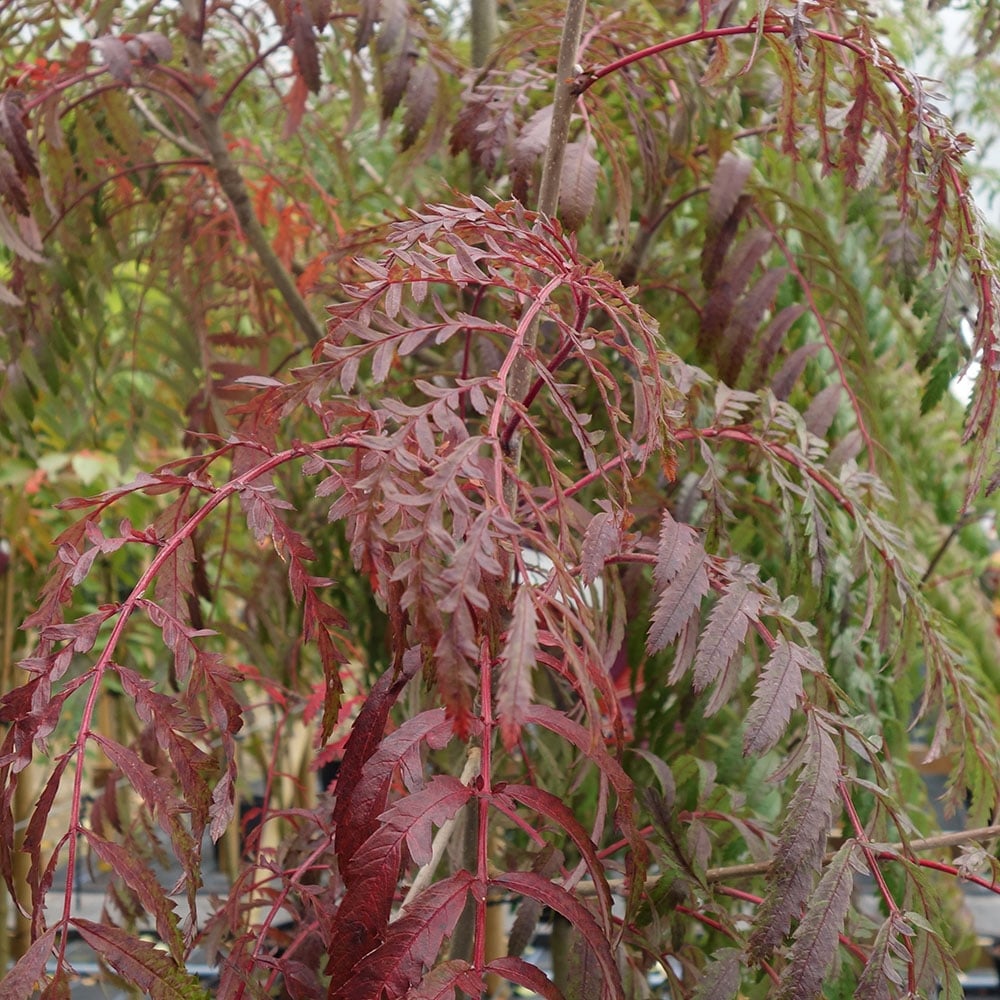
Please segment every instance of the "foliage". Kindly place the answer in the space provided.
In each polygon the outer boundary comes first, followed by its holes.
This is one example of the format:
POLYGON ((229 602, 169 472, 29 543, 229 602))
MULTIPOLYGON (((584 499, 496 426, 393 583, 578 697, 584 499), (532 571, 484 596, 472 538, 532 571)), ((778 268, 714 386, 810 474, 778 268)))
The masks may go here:
MULTIPOLYGON (((998 804, 996 636, 971 565, 987 548, 976 519, 989 510, 997 432, 998 271, 967 185, 968 138, 953 131, 922 79, 897 61, 864 4, 676 4, 503 6, 491 59, 470 68, 453 10, 392 0, 169 9, 86 5, 69 20, 44 2, 0 13, 13 50, 0 103, 0 297, 10 485, 55 491, 58 471, 99 455, 99 493, 66 499, 40 599, 26 620, 21 673, 0 698, 0 869, 30 937, 2 984, 5 997, 67 996, 69 940, 80 938, 118 978, 156 998, 206 995, 185 967, 197 947, 219 966, 218 997, 441 998, 517 985, 546 997, 645 997, 654 966, 678 996, 958 996, 948 891, 959 874, 993 887, 988 852, 968 847, 955 863, 926 856, 939 844, 910 756, 910 738, 923 737, 925 759, 949 759, 951 797, 982 827, 998 804), (227 897, 199 916, 205 842, 243 838, 227 897), (72 877, 83 854, 114 871, 101 922, 75 911, 72 877), (571 926, 551 977, 526 951, 544 909, 571 926), (970 357, 983 360, 963 423, 945 387, 970 357), (852 899, 858 876, 871 880, 883 914, 875 923, 852 899), (496 947, 497 902, 516 911, 507 941, 496 947), (317 795, 315 771, 333 763, 336 781, 317 795), (254 830, 241 821, 240 802, 258 796, 254 830)), ((21 568, 35 551, 16 536, 21 568)))

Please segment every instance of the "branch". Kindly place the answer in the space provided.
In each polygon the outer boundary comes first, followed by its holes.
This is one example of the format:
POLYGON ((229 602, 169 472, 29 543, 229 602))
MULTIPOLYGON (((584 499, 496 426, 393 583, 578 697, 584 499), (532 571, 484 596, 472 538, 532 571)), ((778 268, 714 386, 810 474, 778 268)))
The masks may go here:
MULTIPOLYGON (((900 842, 887 845, 870 845, 876 857, 886 860, 905 853, 913 854, 945 847, 954 847, 970 842, 983 842, 1000 837, 1000 824, 986 827, 945 833, 926 838, 912 840, 907 844, 900 842)), ((759 862, 707 869, 706 880, 710 883, 718 883, 770 874, 772 861, 759 862)), ((579 883, 577 890, 584 895, 596 895, 597 888, 591 881, 579 883)), ((982 879, 971 878, 978 884, 1000 894, 1000 883, 987 883, 982 879)), ((612 890, 627 887, 626 879, 612 879, 608 883, 612 890)), ((655 875, 647 878, 645 885, 647 889, 653 886, 661 876, 655 875)), ((829 863, 835 855, 832 851, 823 858, 823 864, 829 863)))
MULTIPOLYGON (((290 274, 280 262, 254 212, 248 191, 241 175, 231 158, 219 121, 219 116, 212 106, 208 87, 199 90, 196 99, 201 129, 207 150, 215 168, 219 184, 229 201, 244 234, 257 255, 269 277, 311 345, 317 344, 324 336, 322 327, 310 311, 290 274)), ((188 51, 193 80, 208 79, 200 42, 189 38, 188 51)))
MULTIPOLYGON (((567 0, 566 10, 558 60, 552 120, 545 156, 539 194, 538 212, 553 217, 558 206, 559 188, 573 105, 576 99, 572 88, 577 51, 580 43, 586 0, 567 0)), ((529 392, 531 380, 531 360, 538 337, 538 322, 534 319, 526 332, 510 371, 507 395, 516 402, 521 403, 529 392)), ((506 447, 515 470, 519 467, 522 437, 520 433, 514 433, 506 447)), ((505 481, 504 496, 508 509, 512 511, 516 494, 516 479, 512 475, 505 481)))

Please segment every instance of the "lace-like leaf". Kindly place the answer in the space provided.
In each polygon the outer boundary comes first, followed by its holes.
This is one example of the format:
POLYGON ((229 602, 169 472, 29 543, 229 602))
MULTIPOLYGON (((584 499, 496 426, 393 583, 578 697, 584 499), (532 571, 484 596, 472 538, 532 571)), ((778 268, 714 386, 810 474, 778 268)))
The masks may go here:
MULTIPOLYGON (((758 614, 763 601, 763 595, 749 589, 743 581, 737 579, 728 588, 712 609, 708 624, 699 640, 693 667, 693 681, 695 690, 702 691, 724 675, 745 640, 751 623, 758 620, 758 614)), ((706 709, 706 714, 711 714, 722 705, 714 703, 718 700, 724 703, 729 685, 722 684, 706 709)))
POLYGON ((749 942, 749 955, 756 961, 766 958, 787 934, 793 918, 798 916, 813 886, 814 873, 819 869, 824 853, 839 776, 839 758, 836 745, 815 714, 810 714, 803 754, 804 760, 801 774, 780 834, 772 867, 771 887, 757 915, 757 923, 749 942))
POLYGON ((388 928, 384 942, 360 963, 357 971, 346 980, 333 977, 327 1000, 381 1000, 386 996, 399 996, 415 985, 439 955, 444 940, 451 935, 464 909, 470 890, 476 890, 474 879, 470 872, 460 871, 450 877, 429 887, 414 900, 403 915, 388 928))
POLYGON ((95 923, 81 918, 74 918, 72 923, 83 939, 94 951, 118 972, 154 1000, 208 1000, 209 995, 194 976, 177 963, 166 953, 156 946, 108 925, 95 923))
POLYGON ((600 166, 594 154, 595 142, 591 137, 566 144, 559 191, 559 217, 569 231, 576 231, 583 225, 592 210, 596 195, 600 166))
POLYGON ((837 951, 839 938, 851 901, 855 872, 851 860, 857 845, 854 841, 847 841, 827 866, 820 881, 808 902, 805 916, 796 931, 789 964, 784 971, 778 993, 779 1000, 813 1000, 821 994, 823 981, 837 951))
POLYGON ((745 722, 744 755, 765 753, 775 745, 787 726, 790 716, 803 692, 801 675, 803 670, 817 671, 820 666, 814 653, 809 649, 787 641, 783 636, 779 636, 770 657, 761 672, 760 678, 754 692, 754 700, 745 722))
POLYGON ((536 613, 529 586, 520 587, 515 598, 512 619, 505 646, 501 652, 497 704, 501 735, 505 748, 511 750, 517 743, 525 717, 525 709, 533 699, 533 687, 532 676, 538 656, 536 613))
POLYGON ((651 623, 647 638, 647 649, 652 653, 663 649, 673 641, 691 618, 709 589, 705 552, 693 529, 686 525, 678 524, 667 512, 664 516, 657 554, 656 574, 658 583, 662 589, 651 623))

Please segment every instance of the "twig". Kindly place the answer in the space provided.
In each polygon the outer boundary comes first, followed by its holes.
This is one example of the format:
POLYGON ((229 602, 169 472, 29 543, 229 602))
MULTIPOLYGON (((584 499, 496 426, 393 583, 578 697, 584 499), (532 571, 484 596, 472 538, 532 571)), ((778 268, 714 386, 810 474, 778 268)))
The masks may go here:
MULTIPOLYGON (((955 831, 910 841, 906 844, 901 842, 885 845, 869 844, 876 855, 889 855, 907 852, 916 853, 961 845, 971 841, 979 842, 1000 838, 1000 824, 963 831, 955 831)), ((706 879, 709 883, 726 882, 768 874, 772 865, 770 861, 707 869, 706 879)), ((585 895, 596 894, 596 888, 590 881, 577 886, 579 892, 585 895)), ((608 882, 612 890, 625 887, 626 879, 615 879, 608 882)), ((657 875, 646 878, 646 888, 655 884, 662 876, 657 875)), ((824 857, 823 864, 827 864, 835 855, 832 851, 824 857)), ((999 883, 996 891, 1000 891, 999 883)))
POLYGON ((129 95, 133 103, 142 116, 153 129, 164 138, 193 156, 203 158, 206 154, 206 150, 185 137, 174 132, 160 121, 138 93, 132 90, 129 95))
MULTIPOLYGON (((207 86, 197 92, 196 100, 200 123, 206 147, 215 168, 219 184, 229 201, 243 232, 271 280, 311 345, 318 343, 324 336, 323 329, 306 304, 291 275, 278 258, 257 218, 241 174, 232 160, 220 125, 218 112, 212 107, 211 92, 207 86)), ((197 36, 189 39, 188 52, 193 80, 208 80, 201 44, 197 36)))

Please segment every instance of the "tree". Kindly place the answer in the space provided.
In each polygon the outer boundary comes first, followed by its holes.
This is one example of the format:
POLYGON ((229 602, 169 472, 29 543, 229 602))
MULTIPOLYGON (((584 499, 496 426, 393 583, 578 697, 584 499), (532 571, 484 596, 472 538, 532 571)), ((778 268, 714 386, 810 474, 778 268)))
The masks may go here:
MULTIPOLYGON (((519 984, 546 997, 644 997, 654 966, 680 997, 960 995, 948 895, 958 875, 993 887, 999 765, 994 621, 974 582, 997 433, 997 270, 962 165, 970 140, 952 131, 922 79, 897 62, 864 4, 730 4, 473 6, 472 61, 453 8, 366 0, 356 9, 292 0, 264 8, 186 3, 179 11, 102 5, 67 17, 47 3, 2 14, 14 57, 0 101, 6 437, 26 472, 53 449, 107 487, 87 499, 68 499, 40 600, 27 618, 22 680, 4 689, 0 869, 28 924, 4 996, 68 995, 67 941, 77 935, 124 981, 154 997, 206 996, 185 965, 196 946, 219 963, 218 997, 454 997, 519 984), (970 801, 962 854, 944 859, 909 745, 916 732, 928 758, 949 758, 952 802, 970 801), (182 919, 160 869, 171 857, 193 915, 206 836, 236 845, 230 894, 204 924, 182 919), (115 870, 103 922, 75 914, 70 879, 82 851, 115 870), (543 907, 564 918, 552 979, 524 955, 543 907), (963 426, 946 386, 970 358, 983 359, 963 426), (851 900, 858 872, 871 877, 883 916, 873 923, 851 900), (252 832, 237 809, 256 781, 261 795, 252 832), (497 902, 515 907, 509 937, 497 944, 497 902), (80 465, 86 456, 114 456, 126 476, 80 465), (315 770, 337 766, 328 794, 315 794, 315 770)), ((13 537, 21 568, 32 543, 13 537)))

